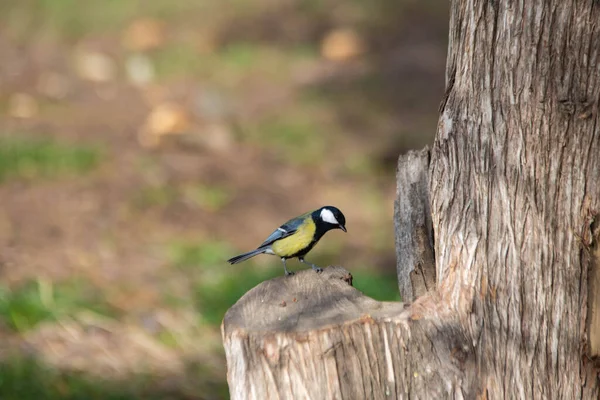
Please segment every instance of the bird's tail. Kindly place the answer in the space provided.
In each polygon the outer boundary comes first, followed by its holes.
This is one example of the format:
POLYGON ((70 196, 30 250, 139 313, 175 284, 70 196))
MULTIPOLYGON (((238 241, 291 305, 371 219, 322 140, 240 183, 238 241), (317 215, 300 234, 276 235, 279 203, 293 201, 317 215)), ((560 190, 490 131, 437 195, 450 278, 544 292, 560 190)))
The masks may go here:
POLYGON ((244 261, 257 255, 263 253, 267 250, 264 248, 258 248, 258 249, 232 257, 231 259, 227 260, 230 264, 235 264, 244 261))

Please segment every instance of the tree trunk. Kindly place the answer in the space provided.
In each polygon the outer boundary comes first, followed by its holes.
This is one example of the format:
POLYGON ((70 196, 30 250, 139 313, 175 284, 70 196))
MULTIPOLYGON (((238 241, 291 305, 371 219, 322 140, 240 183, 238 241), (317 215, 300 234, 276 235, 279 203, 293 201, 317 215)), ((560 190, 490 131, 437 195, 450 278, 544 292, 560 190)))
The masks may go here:
POLYGON ((469 0, 454 0, 451 7, 447 87, 431 157, 429 184, 434 240, 437 292, 425 294, 408 307, 369 300, 338 279, 343 273, 338 268, 318 276, 311 271, 263 283, 247 294, 227 314, 223 326, 230 389, 234 399, 307 398, 377 398, 598 399, 600 395, 599 355, 600 351, 600 134, 600 3, 595 0, 533 0, 529 2, 469 0))
POLYGON ((430 186, 440 296, 456 313, 470 338, 481 375, 480 391, 488 396, 514 398, 598 398, 598 377, 584 354, 589 269, 597 269, 584 254, 599 238, 589 236, 590 224, 600 208, 600 126, 598 112, 600 93, 600 4, 596 1, 537 0, 526 3, 489 1, 454 1, 451 8, 451 33, 447 71, 448 88, 433 149, 430 186))

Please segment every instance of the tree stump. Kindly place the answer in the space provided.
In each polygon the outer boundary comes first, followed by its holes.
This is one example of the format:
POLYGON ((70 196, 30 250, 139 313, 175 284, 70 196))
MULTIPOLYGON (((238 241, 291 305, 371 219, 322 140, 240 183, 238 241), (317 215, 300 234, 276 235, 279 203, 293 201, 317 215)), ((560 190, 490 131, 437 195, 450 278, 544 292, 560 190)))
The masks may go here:
POLYGON ((248 292, 226 313, 222 326, 222 331, 228 366, 228 382, 232 399, 377 399, 410 397, 416 395, 426 398, 443 398, 453 394, 463 376, 461 371, 468 360, 466 344, 455 340, 460 329, 448 321, 435 307, 433 298, 426 296, 413 303, 409 311, 399 302, 378 302, 366 296, 351 286, 352 275, 342 267, 327 267, 320 275, 311 270, 298 271, 294 276, 277 278, 262 283, 248 292), (424 319, 425 314, 437 317, 424 319))

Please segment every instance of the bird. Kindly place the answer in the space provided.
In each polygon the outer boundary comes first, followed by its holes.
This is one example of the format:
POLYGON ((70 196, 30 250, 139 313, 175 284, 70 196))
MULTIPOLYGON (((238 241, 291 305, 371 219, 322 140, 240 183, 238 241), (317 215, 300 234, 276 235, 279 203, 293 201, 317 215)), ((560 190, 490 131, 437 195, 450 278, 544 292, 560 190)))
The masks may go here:
POLYGON ((322 269, 314 264, 305 261, 304 257, 311 250, 327 231, 334 229, 340 229, 347 233, 345 216, 339 209, 333 206, 325 206, 316 210, 305 213, 286 222, 279 227, 259 246, 254 250, 238 255, 227 260, 231 264, 236 264, 260 254, 268 254, 280 257, 283 264, 286 277, 295 273, 288 271, 286 264, 286 260, 292 258, 297 258, 300 262, 311 265, 312 269, 317 272, 322 272, 322 269))

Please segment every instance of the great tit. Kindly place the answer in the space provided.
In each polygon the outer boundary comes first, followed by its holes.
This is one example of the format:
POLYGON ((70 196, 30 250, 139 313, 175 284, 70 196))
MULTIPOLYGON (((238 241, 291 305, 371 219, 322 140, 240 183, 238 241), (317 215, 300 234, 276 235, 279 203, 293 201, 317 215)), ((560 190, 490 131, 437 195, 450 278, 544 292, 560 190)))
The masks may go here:
POLYGON ((304 256, 310 251, 326 232, 332 229, 340 229, 346 232, 345 222, 345 217, 338 208, 331 206, 326 206, 313 211, 309 212, 288 221, 275 230, 258 248, 249 252, 238 255, 228 260, 229 264, 235 264, 246 260, 260 254, 268 254, 275 255, 281 258, 284 267, 285 275, 293 275, 293 272, 289 272, 286 267, 286 259, 298 257, 300 262, 311 265, 313 270, 320 273, 322 269, 311 263, 305 261, 304 256))

